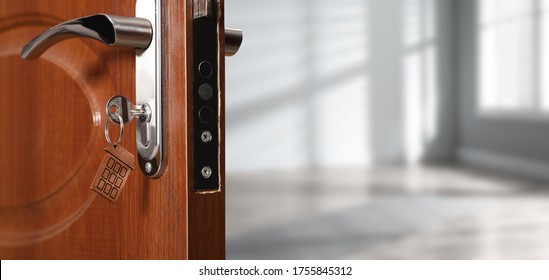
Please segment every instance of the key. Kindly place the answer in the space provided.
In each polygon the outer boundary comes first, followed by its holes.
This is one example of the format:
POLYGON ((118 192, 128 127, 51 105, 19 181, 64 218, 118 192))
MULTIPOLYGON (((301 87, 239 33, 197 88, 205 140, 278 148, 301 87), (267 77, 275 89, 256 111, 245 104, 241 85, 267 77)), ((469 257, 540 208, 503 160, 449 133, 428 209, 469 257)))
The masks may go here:
POLYGON ((135 168, 134 163, 134 156, 120 145, 114 146, 109 145, 105 148, 106 154, 92 184, 91 189, 108 200, 114 203, 118 200, 131 171, 135 168))

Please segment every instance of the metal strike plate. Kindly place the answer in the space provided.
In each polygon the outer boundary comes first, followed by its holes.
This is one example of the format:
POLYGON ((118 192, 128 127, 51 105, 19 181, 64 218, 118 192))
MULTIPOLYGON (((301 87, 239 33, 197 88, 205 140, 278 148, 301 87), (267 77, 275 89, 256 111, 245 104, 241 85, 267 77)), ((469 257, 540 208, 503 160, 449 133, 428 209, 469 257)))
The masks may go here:
POLYGON ((193 171, 193 187, 195 191, 215 191, 220 189, 220 152, 221 148, 220 137, 221 132, 220 113, 220 105, 222 96, 219 85, 220 81, 219 64, 223 58, 220 54, 224 52, 224 56, 231 56, 237 53, 241 45, 243 36, 241 31, 237 29, 225 29, 224 49, 220 49, 220 12, 217 0, 193 0, 193 91, 192 99, 193 121, 192 161, 193 171))
POLYGON ((162 37, 161 30, 162 14, 161 4, 162 0, 136 0, 136 17, 144 18, 149 20, 152 26, 153 32, 153 37, 150 46, 146 49, 140 49, 136 50, 136 104, 147 105, 150 110, 150 118, 136 118, 136 139, 137 145, 139 166, 145 175, 154 178, 158 178, 164 173, 166 165, 165 161, 166 155, 163 147, 162 102, 162 48, 161 41, 162 37))
POLYGON ((193 85, 193 131, 192 152, 193 160, 193 187, 195 191, 214 191, 220 188, 219 158, 220 144, 220 116, 219 106, 220 102, 219 81, 219 36, 218 6, 216 0, 194 0, 193 5, 193 85))

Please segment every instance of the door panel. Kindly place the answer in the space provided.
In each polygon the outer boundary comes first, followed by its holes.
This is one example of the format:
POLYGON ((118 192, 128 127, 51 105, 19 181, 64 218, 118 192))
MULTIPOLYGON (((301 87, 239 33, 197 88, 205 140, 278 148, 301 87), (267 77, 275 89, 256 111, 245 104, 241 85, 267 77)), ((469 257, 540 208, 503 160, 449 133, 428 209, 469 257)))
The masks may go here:
MULTIPOLYGON (((67 40, 53 46, 38 59, 33 61, 22 60, 19 55, 23 45, 46 29, 66 20, 97 13, 131 16, 135 16, 135 0, 72 1, 68 0, 42 1, 22 1, 0 0, 0 77, 0 213, 0 259, 149 259, 224 258, 224 185, 216 192, 194 193, 188 174, 192 143, 189 100, 192 96, 189 64, 192 53, 189 30, 192 23, 192 1, 163 1, 163 43, 164 145, 167 157, 167 170, 159 179, 147 178, 138 168, 132 172, 118 202, 114 204, 98 196, 89 189, 103 157, 106 144, 103 131, 106 118, 104 107, 110 96, 121 95, 135 101, 135 50, 126 48, 110 48, 92 40, 80 39, 67 40)), ((125 128, 122 146, 136 155, 135 124, 130 122, 125 128)), ((111 135, 116 135, 118 127, 112 126, 111 135)), ((220 157, 224 154, 223 143, 220 143, 220 157)), ((220 80, 225 76, 220 71, 220 80)))
POLYGON ((0 167, 2 174, 0 189, 0 245, 19 245, 32 244, 56 234, 74 222, 90 205, 95 196, 82 186, 83 182, 93 180, 95 167, 101 156, 99 152, 102 144, 100 104, 106 102, 109 93, 115 90, 110 76, 101 74, 106 68, 99 56, 92 48, 81 41, 71 41, 53 48, 37 61, 23 61, 19 55, 21 46, 53 23, 51 19, 12 15, 9 19, 10 25, 1 27, 0 40, 5 43, 0 52, 0 71, 2 79, 0 101, 1 118, 0 123, 3 132, 0 136, 1 150, 0 167), (17 22, 16 29, 12 22, 17 22))

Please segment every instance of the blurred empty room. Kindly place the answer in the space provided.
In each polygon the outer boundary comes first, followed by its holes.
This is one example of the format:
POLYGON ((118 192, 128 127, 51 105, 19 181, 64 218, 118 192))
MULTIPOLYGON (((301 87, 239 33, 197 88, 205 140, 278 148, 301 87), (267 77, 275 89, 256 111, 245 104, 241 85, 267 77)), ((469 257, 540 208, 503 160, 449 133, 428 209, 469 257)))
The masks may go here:
POLYGON ((549 130, 549 0, 232 0, 226 2, 227 26, 240 26, 247 33, 238 59, 227 61, 227 160, 227 259, 549 259, 549 130))

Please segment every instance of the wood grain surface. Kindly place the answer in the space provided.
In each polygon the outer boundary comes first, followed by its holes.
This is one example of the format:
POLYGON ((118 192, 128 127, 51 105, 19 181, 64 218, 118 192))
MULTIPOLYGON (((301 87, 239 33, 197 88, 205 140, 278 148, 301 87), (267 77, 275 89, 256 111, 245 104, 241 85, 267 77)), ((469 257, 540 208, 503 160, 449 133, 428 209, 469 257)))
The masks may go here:
MULTIPOLYGON (((0 87, 0 212, 0 259, 151 259, 224 258, 224 192, 209 194, 196 194, 192 191, 188 148, 192 121, 189 106, 191 98, 190 63, 191 0, 163 0, 163 71, 165 147, 167 158, 167 170, 160 179, 148 179, 137 169, 132 173, 121 196, 115 205, 99 197, 89 189, 104 154, 105 141, 103 133, 106 100, 114 95, 123 95, 135 101, 135 50, 123 48, 111 48, 89 39, 72 39, 57 44, 36 61, 24 61, 19 58, 19 51, 26 42, 51 26, 70 19, 96 13, 105 13, 126 16, 135 16, 135 0, 65 1, 20 1, 0 0, 0 87)), ((126 126, 122 146, 136 156, 135 123, 126 126)), ((225 71, 221 67, 221 86, 225 71)))

